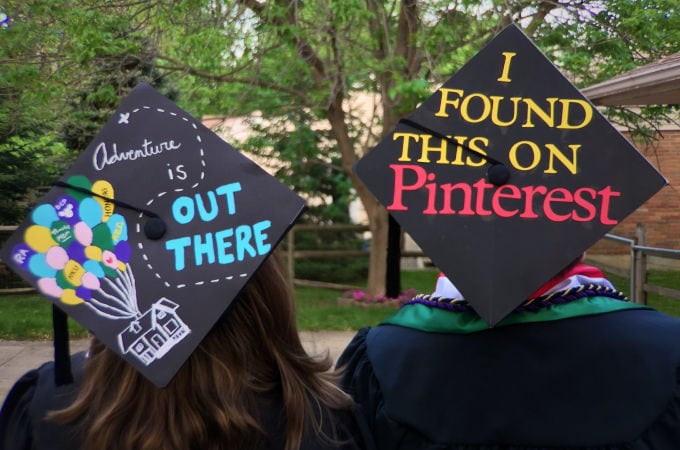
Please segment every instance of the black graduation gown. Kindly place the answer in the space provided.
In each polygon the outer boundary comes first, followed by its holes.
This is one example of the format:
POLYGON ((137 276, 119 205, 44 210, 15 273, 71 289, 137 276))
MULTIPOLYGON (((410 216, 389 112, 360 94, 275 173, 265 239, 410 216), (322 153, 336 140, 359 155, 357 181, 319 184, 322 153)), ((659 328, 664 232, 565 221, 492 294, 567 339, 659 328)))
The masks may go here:
MULTIPOLYGON (((78 353, 72 359, 74 383, 56 388, 54 381, 54 364, 50 362, 28 372, 17 381, 8 394, 0 412, 0 450, 75 450, 81 446, 76 427, 59 425, 44 419, 47 411, 61 409, 71 404, 82 381, 83 368, 85 357, 84 353, 78 353)), ((334 411, 330 414, 324 414, 324 432, 329 436, 333 436, 332 431, 334 426, 339 445, 332 445, 320 437, 312 433, 304 434, 301 450, 373 450, 370 434, 362 421, 363 417, 352 411, 334 411)), ((268 450, 282 449, 285 443, 282 402, 280 396, 272 394, 271 398, 262 398, 262 424, 269 438, 266 446, 268 450)))
POLYGON ((663 450, 680 449, 680 321, 650 309, 634 309, 546 322, 516 324, 467 334, 425 332, 399 325, 385 325, 361 330, 345 350, 337 365, 347 368, 342 382, 363 410, 378 449, 443 449, 487 450, 498 449, 663 450))

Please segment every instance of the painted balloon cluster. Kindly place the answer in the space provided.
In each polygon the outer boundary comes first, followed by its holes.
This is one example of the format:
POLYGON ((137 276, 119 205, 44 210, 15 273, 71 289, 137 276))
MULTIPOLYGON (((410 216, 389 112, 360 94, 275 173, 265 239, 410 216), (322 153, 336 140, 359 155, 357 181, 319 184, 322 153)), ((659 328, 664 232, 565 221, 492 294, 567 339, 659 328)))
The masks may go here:
MULTIPOLYGON (((114 212, 114 204, 102 198, 67 187, 65 193, 51 204, 40 204, 31 214, 32 225, 28 226, 24 233, 24 241, 13 248, 12 256, 16 264, 36 277, 38 289, 45 295, 59 300, 66 305, 76 305, 84 303, 95 310, 98 314, 112 318, 132 317, 138 314, 133 278, 128 262, 131 255, 131 248, 128 242, 127 224, 123 216, 114 212), (103 288, 105 283, 109 288, 107 293, 103 288)), ((85 176, 73 176, 66 180, 68 184, 99 195, 108 199, 113 199, 113 188, 109 182, 101 180, 91 183, 85 176)))

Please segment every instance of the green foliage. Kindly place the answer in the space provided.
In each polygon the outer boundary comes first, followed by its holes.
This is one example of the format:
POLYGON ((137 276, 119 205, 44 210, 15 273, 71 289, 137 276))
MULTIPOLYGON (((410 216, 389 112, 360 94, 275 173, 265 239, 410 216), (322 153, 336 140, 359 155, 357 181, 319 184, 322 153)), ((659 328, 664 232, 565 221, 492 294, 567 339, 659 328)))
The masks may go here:
MULTIPOLYGON (((295 264, 295 278, 300 279, 311 280, 353 285, 357 286, 363 284, 368 274, 368 253, 363 257, 313 257, 297 260, 295 264)), ((321 229, 317 231, 295 231, 295 250, 367 250, 365 242, 360 234, 352 231, 325 230, 321 229)))
POLYGON ((17 224, 26 214, 31 202, 57 175, 64 168, 61 156, 66 152, 65 146, 50 135, 38 135, 28 134, 24 136, 12 136, 0 141, 0 167, 4 168, 0 174, 0 224, 11 225, 17 224))
POLYGON ((364 258, 344 258, 322 259, 313 258, 307 259, 301 259, 296 262, 295 269, 295 275, 297 279, 309 280, 351 285, 355 285, 362 284, 368 275, 368 257, 364 258))

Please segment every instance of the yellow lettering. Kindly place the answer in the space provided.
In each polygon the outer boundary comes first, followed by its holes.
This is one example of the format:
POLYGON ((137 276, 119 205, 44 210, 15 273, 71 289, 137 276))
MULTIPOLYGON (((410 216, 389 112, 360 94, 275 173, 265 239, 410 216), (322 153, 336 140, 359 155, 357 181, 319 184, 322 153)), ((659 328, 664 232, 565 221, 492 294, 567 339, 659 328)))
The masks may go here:
POLYGON ((508 126, 512 125, 516 122, 518 113, 518 105, 522 98, 520 97, 512 97, 508 99, 513 103, 513 116, 511 120, 503 122, 499 117, 500 102, 504 99, 504 97, 498 96, 490 96, 492 104, 492 112, 491 119, 494 124, 498 126, 508 126))
POLYGON ((503 52, 502 54, 505 58, 502 72, 501 76, 496 81, 503 82, 510 82, 511 80, 509 77, 509 71, 512 58, 517 54, 513 52, 503 52))
POLYGON ((474 93, 464 97, 461 107, 461 117, 466 121, 470 123, 478 123, 483 121, 489 116, 491 108, 491 103, 488 97, 483 94, 479 93, 474 93), (481 100, 483 109, 482 108, 482 112, 478 118, 474 119, 470 116, 468 111, 469 105, 472 100, 477 98, 481 100))
POLYGON ((529 141, 519 141, 512 146, 509 153, 509 158, 511 163, 513 167, 519 170, 528 171, 533 169, 537 166, 540 161, 541 157, 540 150, 537 144, 533 142, 529 141), (533 159, 532 163, 527 166, 522 166, 517 158, 517 152, 520 147, 528 147, 531 151, 531 155, 533 159))
POLYGON ((548 169, 543 173, 557 173, 554 167, 554 160, 557 159, 565 166, 570 173, 575 175, 577 172, 577 151, 581 148, 581 144, 572 144, 568 146, 572 151, 572 156, 570 161, 566 155, 559 150, 554 144, 545 144, 546 148, 548 148, 550 156, 549 158, 548 169))
POLYGON ((459 89, 440 88, 439 90, 441 93, 440 107, 439 111, 434 116, 441 117, 449 117, 446 111, 446 106, 449 105, 453 106, 454 108, 458 108, 459 104, 460 97, 464 95, 464 91, 459 89), (456 94, 457 98, 450 100, 449 98, 449 94, 456 94))
POLYGON ((562 105, 562 120, 558 128, 563 129, 577 129, 585 127, 592 120, 593 112, 591 105, 585 101, 577 99, 561 99, 559 100, 562 105), (579 105, 583 108, 584 116, 583 121, 579 124, 569 125, 569 119, 570 105, 574 104, 579 105))
POLYGON ((523 101, 527 106, 526 122, 521 126, 524 128, 532 128, 535 126, 532 122, 531 112, 536 114, 545 123, 550 127, 554 127, 554 108, 557 98, 548 98, 545 100, 549 103, 550 109, 550 113, 548 114, 537 105, 534 100, 525 98, 524 97, 523 101))
POLYGON ((448 164, 449 162, 446 157, 447 147, 447 140, 442 139, 439 147, 430 146, 429 142, 432 136, 428 135, 421 135, 422 141, 421 157, 416 161, 424 163, 430 163, 429 154, 430 152, 434 152, 439 153, 439 158, 436 162, 439 164, 448 164))
POLYGON ((403 138, 402 147, 402 152, 400 157, 398 161, 410 162, 412 160, 409 156, 409 152, 410 142, 412 138, 416 143, 419 139, 419 135, 414 133, 395 132, 393 135, 393 140, 395 141, 399 139, 399 138, 403 138))

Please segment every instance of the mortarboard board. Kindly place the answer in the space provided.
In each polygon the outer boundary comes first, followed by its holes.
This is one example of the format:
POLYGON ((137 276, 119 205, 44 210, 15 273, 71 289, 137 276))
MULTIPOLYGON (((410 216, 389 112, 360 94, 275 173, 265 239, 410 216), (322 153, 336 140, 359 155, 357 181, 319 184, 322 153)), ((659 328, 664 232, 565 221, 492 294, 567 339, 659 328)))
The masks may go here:
POLYGON ((407 117, 401 120, 393 131, 354 166, 355 173, 434 263, 453 281, 478 314, 492 327, 527 298, 539 287, 586 250, 667 183, 651 165, 560 72, 515 24, 508 26, 407 117))
POLYGON ((147 84, 142 83, 134 89, 75 163, 43 198, 5 244, 0 255, 21 276, 160 388, 167 384, 305 208, 304 200, 147 84))

